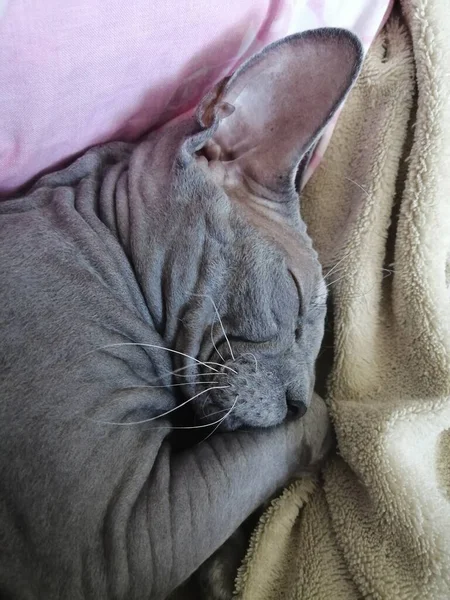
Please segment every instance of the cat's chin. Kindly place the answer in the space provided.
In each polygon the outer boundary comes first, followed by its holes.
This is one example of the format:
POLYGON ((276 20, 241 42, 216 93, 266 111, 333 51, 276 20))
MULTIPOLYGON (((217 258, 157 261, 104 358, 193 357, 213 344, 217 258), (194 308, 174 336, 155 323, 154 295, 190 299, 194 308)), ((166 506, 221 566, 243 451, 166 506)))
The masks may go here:
POLYGON ((202 415, 201 419, 203 424, 209 425, 218 432, 231 432, 239 430, 249 430, 270 428, 280 424, 290 417, 287 407, 281 408, 277 411, 272 411, 271 415, 252 410, 247 406, 238 407, 236 400, 227 408, 220 409, 212 403, 202 409, 202 415))

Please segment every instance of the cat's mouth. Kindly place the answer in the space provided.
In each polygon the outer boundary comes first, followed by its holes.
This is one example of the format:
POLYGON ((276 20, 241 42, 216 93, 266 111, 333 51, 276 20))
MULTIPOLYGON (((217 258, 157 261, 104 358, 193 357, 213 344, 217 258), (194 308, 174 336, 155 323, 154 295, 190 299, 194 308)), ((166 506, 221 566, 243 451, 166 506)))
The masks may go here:
POLYGON ((233 360, 225 361, 223 365, 217 366, 217 372, 209 374, 207 383, 203 380, 196 385, 196 397, 193 401, 192 408, 198 422, 205 426, 209 425, 223 431, 230 431, 242 428, 263 428, 277 425, 285 419, 288 413, 285 389, 277 375, 263 367, 253 354, 248 353, 233 360))

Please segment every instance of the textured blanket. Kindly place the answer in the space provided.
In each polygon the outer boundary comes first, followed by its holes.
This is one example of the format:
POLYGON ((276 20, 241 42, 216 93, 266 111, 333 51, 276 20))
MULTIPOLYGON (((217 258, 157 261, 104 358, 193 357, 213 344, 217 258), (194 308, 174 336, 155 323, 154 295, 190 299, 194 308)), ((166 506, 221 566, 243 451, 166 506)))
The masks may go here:
POLYGON ((449 600, 450 596, 450 335, 449 323, 450 177, 450 27, 448 0, 404 0, 397 16, 393 14, 368 57, 363 74, 347 102, 323 162, 305 190, 303 210, 324 263, 329 266, 328 277, 334 301, 335 357, 329 384, 328 398, 337 433, 338 453, 326 468, 320 484, 299 480, 271 505, 255 531, 248 554, 237 579, 237 595, 242 600, 307 599, 354 600, 361 598, 449 600))

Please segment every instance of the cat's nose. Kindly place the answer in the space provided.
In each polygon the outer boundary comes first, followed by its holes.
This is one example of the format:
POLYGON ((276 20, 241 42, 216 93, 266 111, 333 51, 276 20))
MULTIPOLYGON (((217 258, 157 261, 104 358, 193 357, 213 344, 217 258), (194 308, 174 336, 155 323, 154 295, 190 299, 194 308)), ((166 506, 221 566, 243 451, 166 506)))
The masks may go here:
POLYGON ((287 412, 289 417, 294 418, 299 418, 303 417, 307 410, 307 407, 305 403, 301 401, 294 402, 288 399, 287 400, 287 412))
POLYGON ((299 418, 304 416, 311 401, 313 395, 315 380, 315 375, 313 374, 305 373, 289 383, 286 390, 286 402, 288 415, 299 418))
POLYGON ((309 390, 305 392, 304 385, 305 381, 301 381, 299 385, 290 385, 286 392, 286 397, 287 411, 289 416, 299 418, 303 417, 307 411, 307 407, 309 406, 313 388, 309 386, 309 390))

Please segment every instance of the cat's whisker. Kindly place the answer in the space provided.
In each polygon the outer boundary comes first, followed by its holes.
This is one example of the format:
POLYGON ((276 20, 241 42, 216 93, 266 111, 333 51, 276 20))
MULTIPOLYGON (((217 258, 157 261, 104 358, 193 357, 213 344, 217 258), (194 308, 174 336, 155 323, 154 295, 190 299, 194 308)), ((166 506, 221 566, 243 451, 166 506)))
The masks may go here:
POLYGON ((326 284, 328 282, 331 275, 335 275, 334 276, 338 275, 346 270, 345 264, 339 267, 341 268, 339 268, 335 270, 334 269, 332 274, 331 272, 325 276, 324 275, 324 280, 326 284))
POLYGON ((220 352, 215 343, 214 338, 213 332, 214 322, 211 324, 210 331, 210 335, 211 341, 216 352, 222 361, 225 362, 225 358, 223 356, 220 352))
MULTIPOLYGON (((230 371, 236 374, 237 372, 231 367, 227 365, 220 363, 209 361, 203 362, 196 359, 194 359, 198 362, 203 365, 213 365, 230 371)), ((179 372, 188 369, 193 365, 185 365, 167 373, 167 375, 172 374, 177 374, 178 377, 189 377, 192 375, 180 375, 179 372)), ((196 377, 203 376, 212 376, 212 373, 196 373, 196 377)), ((228 374, 215 370, 214 377, 221 375, 223 376, 228 374)))
MULTIPOLYGON (((229 410, 227 412, 222 419, 220 419, 214 428, 213 431, 208 434, 200 443, 204 443, 207 439, 213 435, 221 424, 231 413, 236 405, 239 395, 236 395, 236 397, 233 404, 229 410)), ((211 413, 214 414, 216 413, 211 413)))
MULTIPOLYGON (((151 430, 168 430, 166 429, 175 430, 192 430, 211 427, 211 426, 215 425, 219 426, 229 415, 234 408, 237 402, 238 396, 232 406, 228 411, 226 415, 220 419, 216 421, 210 423, 192 426, 170 426, 152 427, 151 430)), ((213 434, 215 430, 207 436, 208 437, 213 434)), ((135 424, 134 422, 130 424, 135 424)))
MULTIPOLYGON (((232 349, 231 344, 227 335, 221 318, 217 307, 212 297, 206 294, 194 294, 192 295, 198 296, 202 296, 209 299, 211 302, 213 306, 217 316, 220 325, 224 336, 228 346, 233 361, 235 361, 236 360, 232 349)), ((222 360, 224 360, 220 353, 218 354, 221 356, 222 360)), ((212 330, 211 328, 211 332, 212 334, 212 330)))
MULTIPOLYGON (((109 425, 124 426, 129 426, 142 424, 154 421, 170 414, 202 395, 211 391, 215 389, 227 389, 231 386, 215 386, 202 391, 196 394, 190 398, 178 405, 173 408, 158 415, 150 418, 139 421, 129 422, 124 423, 122 422, 113 422, 90 419, 97 423, 109 425)), ((182 427, 182 429, 190 429, 196 427, 182 427)), ((174 429, 179 429, 179 427, 174 427, 174 429)), ((171 429, 173 427, 168 427, 171 429)))
MULTIPOLYGON (((188 378, 192 376, 191 374, 182 374, 181 371, 188 369, 192 367, 192 365, 186 365, 176 369, 172 371, 167 371, 159 377, 154 379, 153 381, 156 381, 166 376, 173 375, 177 375, 175 376, 180 377, 188 378)), ((214 374, 209 372, 205 373, 197 372, 194 377, 209 377, 213 376, 216 377, 220 375, 225 377, 228 373, 218 372, 214 372, 214 374)))
POLYGON ((327 283, 326 287, 329 288, 333 285, 345 278, 348 275, 346 274, 345 274, 340 277, 337 278, 332 281, 327 283))
POLYGON ((321 301, 326 301, 328 298, 328 293, 323 293, 325 294, 321 294, 317 295, 317 299, 321 301))
POLYGON ((344 178, 348 181, 352 183, 358 187, 359 189, 365 193, 367 198, 370 198, 370 194, 362 185, 350 178, 346 176, 344 178))
MULTIPOLYGON (((150 381, 157 381, 167 376, 174 375, 181 378, 181 377, 188 378, 193 376, 190 374, 182 374, 181 371, 188 369, 192 367, 192 365, 185 365, 171 371, 166 371, 160 376, 155 378, 150 381)), ((205 373, 197 372, 194 377, 209 377, 213 376, 216 377, 219 375, 223 376, 228 374, 221 372, 214 372, 214 374, 210 372, 205 373)))
POLYGON ((205 366, 213 371, 217 373, 217 370, 209 365, 214 364, 219 364, 217 363, 210 363, 208 364, 199 360, 194 357, 179 351, 162 346, 151 344, 145 343, 125 342, 120 343, 108 344, 100 347, 88 352, 80 357, 81 358, 88 355, 101 350, 115 347, 128 346, 133 346, 148 347, 156 349, 164 350, 168 352, 183 356, 192 360, 199 364, 205 366))
MULTIPOLYGON (((197 373, 196 372, 195 377, 208 377, 215 376, 213 377, 222 376, 226 376, 229 374, 227 373, 222 372, 212 373, 208 372, 206 373, 197 373)), ((192 375, 181 374, 177 374, 176 373, 177 377, 184 378, 190 378, 191 376, 192 375)), ((168 375, 169 375, 173 372, 169 372, 168 375)))
MULTIPOLYGON (((363 298, 366 296, 373 290, 377 287, 378 283, 379 282, 377 282, 364 292, 360 294, 355 294, 339 295, 339 301, 363 298)), ((388 273, 382 276, 381 281, 382 281, 387 278, 391 277, 392 273, 388 271, 388 273)))
POLYGON ((203 415, 205 418, 206 416, 205 410, 206 404, 209 398, 209 394, 208 394, 203 401, 201 408, 203 415))
POLYGON ((256 357, 253 353, 249 352, 245 352, 245 353, 239 355, 239 357, 245 356, 248 355, 252 357, 254 359, 255 363, 255 373, 259 372, 258 371, 258 362, 256 357))
POLYGON ((189 383, 193 385, 210 384, 218 383, 215 380, 209 381, 202 380, 202 381, 187 382, 177 383, 162 385, 137 385, 131 386, 132 389, 151 388, 156 388, 154 389, 163 388, 168 388, 180 386, 185 386, 189 383))
POLYGON ((205 418, 210 417, 217 414, 223 413, 229 410, 230 409, 225 408, 225 409, 218 410, 211 413, 207 413, 209 414, 207 416, 203 410, 203 417, 201 417, 202 419, 205 418))
MULTIPOLYGON (((180 377, 185 376, 185 377, 189 377, 191 375, 179 375, 180 372, 187 369, 191 368, 192 365, 188 364, 190 365, 185 365, 178 368, 172 371, 169 371, 164 374, 167 375, 176 375, 180 377)), ((204 375, 210 375, 210 373, 208 373, 204 375)), ((201 373, 198 374, 201 375, 201 373)))
MULTIPOLYGON (((180 372, 184 370, 188 369, 193 365, 186 365, 175 369, 172 371, 167 371, 158 377, 153 378, 150 382, 154 381, 157 382, 166 377, 173 375, 179 378, 185 378, 187 379, 193 376, 190 374, 184 374, 180 372)), ((204 373, 198 372, 195 375, 196 378, 203 377, 207 377, 228 376, 228 373, 222 372, 208 372, 204 373)), ((205 383, 209 382, 203 381, 197 381, 196 384, 205 383)), ((185 385, 184 383, 176 385, 185 385)), ((166 384, 169 386, 172 384, 166 384)), ((165 387, 164 385, 160 387, 165 387)))
MULTIPOLYGON (((387 274, 381 279, 383 279, 390 276, 390 275, 395 274, 395 270, 383 267, 382 269, 381 267, 381 271, 387 274)), ((326 286, 328 288, 335 284, 339 281, 345 278, 346 274, 342 276, 337 278, 332 281, 327 283, 326 286)))
MULTIPOLYGON (((215 320, 213 320, 211 324, 210 331, 210 338, 213 346, 216 352, 222 361, 225 362, 225 358, 224 357, 218 349, 214 340, 214 333, 213 329, 214 329, 215 320)), ((192 294, 198 296, 200 295, 198 294, 192 294)), ((215 308, 214 301, 213 303, 213 304, 215 308)), ((216 312, 217 314, 217 309, 216 312)))
POLYGON ((341 265, 344 260, 345 260, 346 256, 345 255, 324 275, 324 279, 327 279, 332 273, 336 271, 337 267, 341 265))
MULTIPOLYGON (((193 365, 186 365, 170 371, 165 371, 162 375, 155 377, 149 381, 154 381, 156 382, 166 377, 173 375, 175 375, 179 377, 191 377, 191 375, 178 374, 182 371, 187 369, 191 367, 193 365)), ((197 373, 196 376, 212 376, 212 373, 197 373)))
POLYGON ((231 367, 227 365, 215 362, 210 361, 209 360, 207 364, 212 365, 214 365, 230 371, 235 374, 237 374, 237 371, 231 367))

